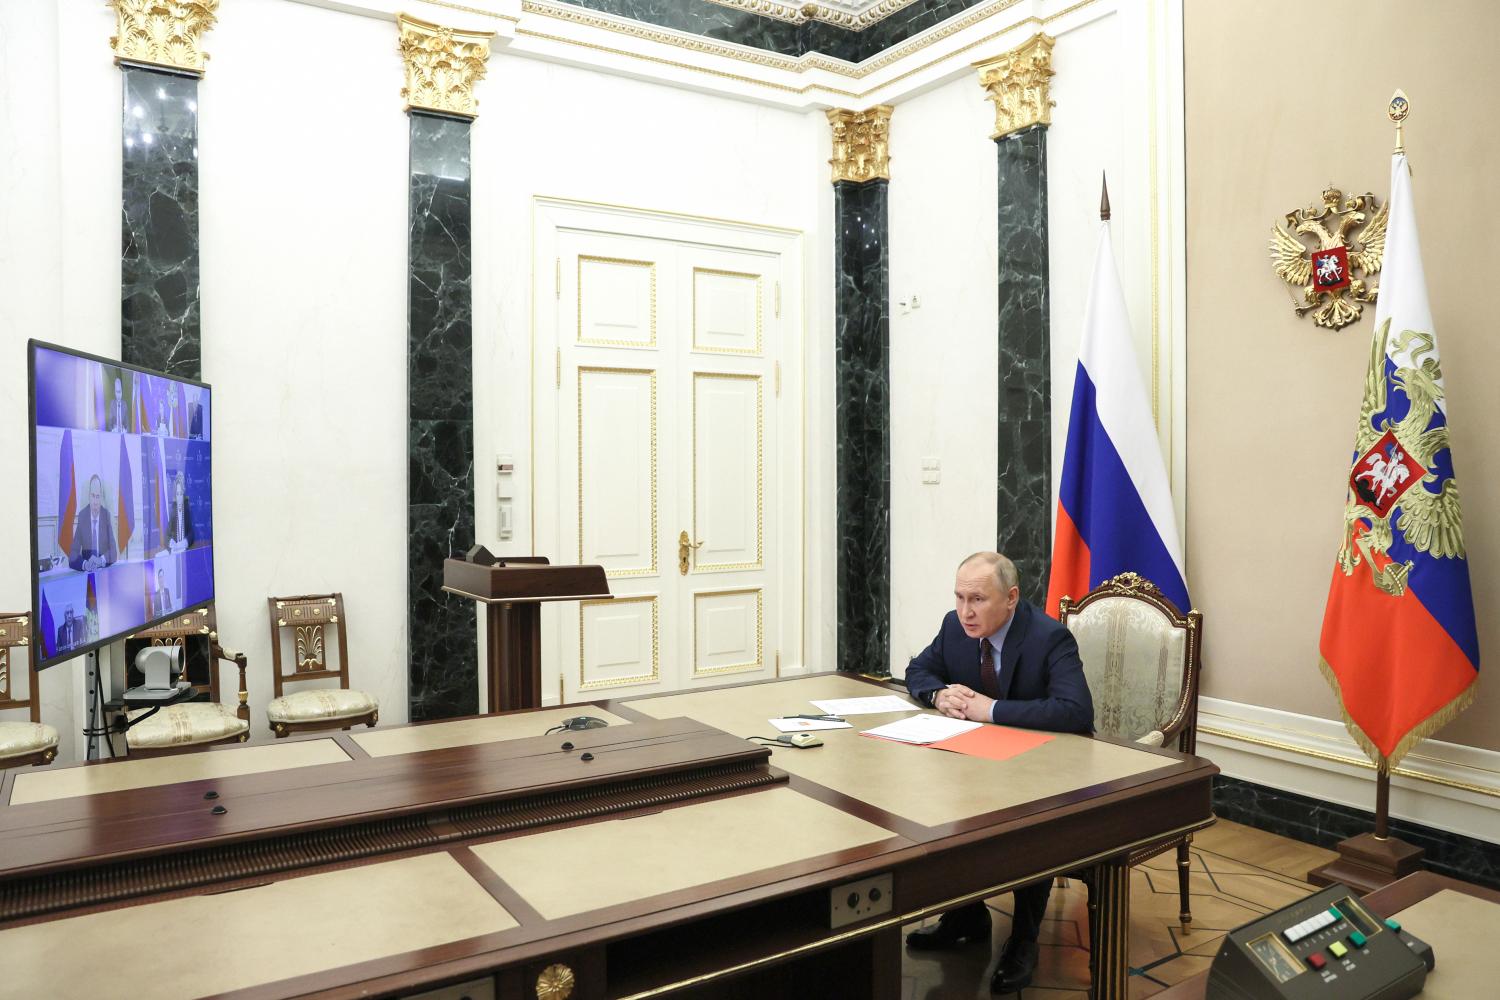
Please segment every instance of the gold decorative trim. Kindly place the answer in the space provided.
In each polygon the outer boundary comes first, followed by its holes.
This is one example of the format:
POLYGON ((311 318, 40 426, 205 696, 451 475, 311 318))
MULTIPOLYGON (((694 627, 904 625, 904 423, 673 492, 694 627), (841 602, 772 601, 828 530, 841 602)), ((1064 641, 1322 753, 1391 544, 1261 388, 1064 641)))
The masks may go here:
POLYGON ((660 677, 659 664, 659 595, 633 595, 601 600, 587 600, 579 602, 579 692, 609 688, 614 688, 658 681, 660 677), (649 674, 623 678, 586 681, 586 608, 603 605, 616 606, 633 603, 649 603, 651 607, 651 631, 652 651, 651 670, 649 674))
POLYGON ((657 348, 657 278, 655 262, 580 254, 577 258, 577 293, 576 297, 577 319, 576 344, 583 345, 635 348, 657 348), (583 265, 585 261, 626 266, 645 267, 649 269, 650 291, 649 341, 645 342, 605 339, 586 339, 583 334, 583 265))
POLYGON ((787 0, 708 0, 714 3, 797 25, 818 21, 857 31, 868 28, 910 5, 916 0, 883 0, 860 12, 843 10, 818 2, 791 2, 787 0))
POLYGON ((535 993, 538 1000, 569 1000, 573 992, 576 980, 573 970, 565 964, 555 963, 544 968, 536 980, 535 993))
MULTIPOLYGON (((1278 750, 1369 770, 1377 770, 1377 765, 1365 757, 1353 757, 1328 751, 1323 751, 1277 740, 1233 732, 1200 723, 1197 729, 1199 735, 1208 735, 1278 750)), ((1390 770, 1391 775, 1427 782, 1500 799, 1500 788, 1483 786, 1398 766, 1390 770)))
POLYGON ((469 118, 476 118, 478 102, 474 95, 474 88, 485 75, 493 33, 457 30, 398 13, 399 49, 405 66, 406 83, 401 92, 407 110, 422 109, 469 118))
POLYGON ((890 180, 889 131, 893 106, 882 104, 863 111, 829 109, 825 113, 832 130, 832 182, 848 181, 862 183, 877 179, 890 180))
POLYGON ((975 64, 980 73, 980 83, 996 107, 995 129, 990 138, 997 139, 1034 126, 1051 124, 1051 108, 1056 104, 1050 100, 1050 78, 1055 75, 1051 62, 1054 38, 1039 32, 1020 45, 996 58, 975 64))
POLYGON ((656 369, 644 369, 597 366, 579 366, 577 370, 577 459, 578 469, 577 492, 578 526, 578 560, 580 565, 586 561, 583 547, 584 537, 584 450, 583 446, 584 416, 583 376, 587 373, 606 374, 645 375, 649 377, 650 405, 649 424, 650 450, 650 513, 651 559, 649 567, 606 570, 607 577, 651 576, 658 574, 658 487, 657 374, 656 369))
MULTIPOLYGON (((784 961, 857 938, 924 919, 965 903, 978 902, 1025 884, 1042 881, 1115 859, 1123 859, 1136 849, 1163 840, 1167 840, 1202 830, 1217 822, 1217 816, 1071 861, 1001 882, 985 888, 902 913, 778 952, 621 997, 619 1000, 644 1000, 784 961)), ((1114 867, 1128 868, 1122 861, 1114 867)))
POLYGON ((693 271, 692 308, 692 342, 691 349, 703 353, 710 353, 749 356, 759 356, 763 354, 763 275, 751 273, 699 267, 694 266, 693 271), (698 340, 697 304, 698 298, 697 278, 699 274, 705 274, 729 277, 753 279, 755 283, 755 347, 751 349, 723 348, 701 345, 698 340))
POLYGON ((692 649, 692 677, 702 677, 751 672, 765 669, 764 644, 764 587, 747 587, 720 590, 698 591, 693 592, 692 649), (749 593, 756 594, 756 659, 752 662, 700 669, 697 643, 698 633, 698 603, 701 598, 749 593))
POLYGON ((698 528, 698 474, 699 464, 697 432, 698 428, 698 383, 700 379, 715 379, 733 381, 750 381, 755 384, 756 396, 755 430, 756 436, 756 560, 752 562, 716 564, 706 564, 694 561, 693 572, 700 573, 764 569, 764 473, 763 468, 764 428, 763 375, 749 374, 693 371, 692 461, 693 538, 703 538, 698 528))
POLYGON ((202 49, 203 37, 215 23, 219 0, 108 0, 108 6, 115 10, 117 19, 116 33, 110 40, 116 63, 125 62, 143 63, 187 72, 202 77, 208 56, 202 49))
MULTIPOLYGON (((588 27, 710 55, 796 73, 812 68, 857 81, 1016 5, 1022 0, 1003 0, 950 19, 911 40, 888 49, 873 58, 856 64, 815 53, 800 57, 790 57, 681 32, 672 31, 545 0, 521 0, 522 13, 541 15, 588 27)), ((866 97, 877 88, 855 93, 819 84, 789 86, 635 52, 580 41, 520 27, 516 33, 740 81, 800 95, 814 90, 858 100, 866 97)), ((1083 0, 1045 17, 1030 16, 890 79, 878 86, 887 86, 953 57, 983 45, 1028 24, 1041 27, 1091 5, 1098 0, 1083 0)))

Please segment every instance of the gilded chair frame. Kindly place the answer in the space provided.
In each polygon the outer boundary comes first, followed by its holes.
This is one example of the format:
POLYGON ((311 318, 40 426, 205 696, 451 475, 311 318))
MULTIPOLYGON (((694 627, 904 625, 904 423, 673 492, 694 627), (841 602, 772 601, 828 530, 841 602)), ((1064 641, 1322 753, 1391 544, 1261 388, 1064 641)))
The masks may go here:
MULTIPOLYGON (((349 690, 348 676, 349 666, 346 622, 342 593, 336 592, 331 594, 268 598, 273 664, 273 689, 275 698, 283 697, 285 685, 324 678, 336 678, 341 689, 349 690), (324 641, 327 626, 335 626, 339 656, 338 669, 330 669, 324 641), (284 672, 282 641, 284 635, 290 638, 295 661, 292 672, 284 672)), ((336 729, 348 730, 359 723, 372 727, 378 722, 378 708, 358 716, 290 722, 272 722, 270 728, 278 739, 296 732, 336 729)))
MULTIPOLYGON (((1186 637, 1179 696, 1171 717, 1155 731, 1161 734, 1161 746, 1188 754, 1196 753, 1199 684, 1201 669, 1202 613, 1192 609, 1185 615, 1149 580, 1132 572, 1125 572, 1104 582, 1077 601, 1063 595, 1059 605, 1059 619, 1066 628, 1071 616, 1079 614, 1096 602, 1110 598, 1124 598, 1141 602, 1155 609, 1165 616, 1171 627, 1184 630, 1186 637)), ((1177 856, 1181 924, 1186 930, 1192 921, 1189 898, 1191 833, 1145 845, 1132 852, 1128 860, 1132 867, 1175 848, 1177 856)))
MULTIPOLYGON (((169 620, 131 635, 128 639, 149 641, 151 645, 183 647, 182 666, 182 679, 186 679, 187 661, 186 640, 195 636, 206 636, 210 660, 208 685, 193 685, 196 691, 207 691, 210 702, 221 702, 221 685, 219 679, 220 661, 231 662, 237 667, 239 680, 235 716, 248 724, 250 719, 247 680, 247 659, 244 653, 220 646, 214 607, 210 604, 201 608, 176 614, 169 620)), ((244 732, 219 739, 168 747, 150 748, 131 747, 127 738, 128 755, 133 758, 168 756, 212 746, 242 743, 248 741, 248 727, 244 732)))
MULTIPOLYGON (((2 613, 0 617, 0 712, 28 708, 30 721, 35 724, 41 724, 38 676, 31 650, 30 614, 26 613, 2 613), (14 698, 13 682, 17 649, 25 659, 28 678, 27 699, 14 698)), ((48 764, 56 758, 57 750, 55 746, 38 752, 6 758, 0 766, 4 768, 48 764)))

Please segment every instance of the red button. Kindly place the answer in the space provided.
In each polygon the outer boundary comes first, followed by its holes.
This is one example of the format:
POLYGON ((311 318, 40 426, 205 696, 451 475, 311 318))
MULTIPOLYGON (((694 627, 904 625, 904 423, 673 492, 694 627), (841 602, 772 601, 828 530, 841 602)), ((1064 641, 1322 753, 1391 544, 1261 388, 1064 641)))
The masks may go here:
POLYGON ((1326 960, 1321 953, 1314 953, 1307 956, 1307 963, 1315 970, 1320 970, 1324 968, 1326 960))

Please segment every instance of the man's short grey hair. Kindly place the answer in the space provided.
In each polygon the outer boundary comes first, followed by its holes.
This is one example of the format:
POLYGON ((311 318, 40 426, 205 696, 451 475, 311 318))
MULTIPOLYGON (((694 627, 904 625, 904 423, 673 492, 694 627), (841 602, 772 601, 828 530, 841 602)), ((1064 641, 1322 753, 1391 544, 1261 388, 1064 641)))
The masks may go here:
POLYGON ((959 570, 973 562, 982 562, 992 569, 997 583, 1002 594, 1008 592, 1010 588, 1019 586, 1018 572, 1013 562, 1007 556, 995 551, 979 551, 970 555, 960 563, 959 570))

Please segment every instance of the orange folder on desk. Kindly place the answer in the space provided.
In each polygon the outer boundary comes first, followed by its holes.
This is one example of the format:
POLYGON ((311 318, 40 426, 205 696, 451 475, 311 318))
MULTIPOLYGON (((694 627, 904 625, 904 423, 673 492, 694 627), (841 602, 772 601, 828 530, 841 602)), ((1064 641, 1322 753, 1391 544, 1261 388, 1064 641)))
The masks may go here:
POLYGON ((1017 729, 996 725, 984 725, 977 728, 947 739, 926 745, 930 747, 998 761, 1012 758, 1054 739, 1054 734, 1032 730, 1017 729))

